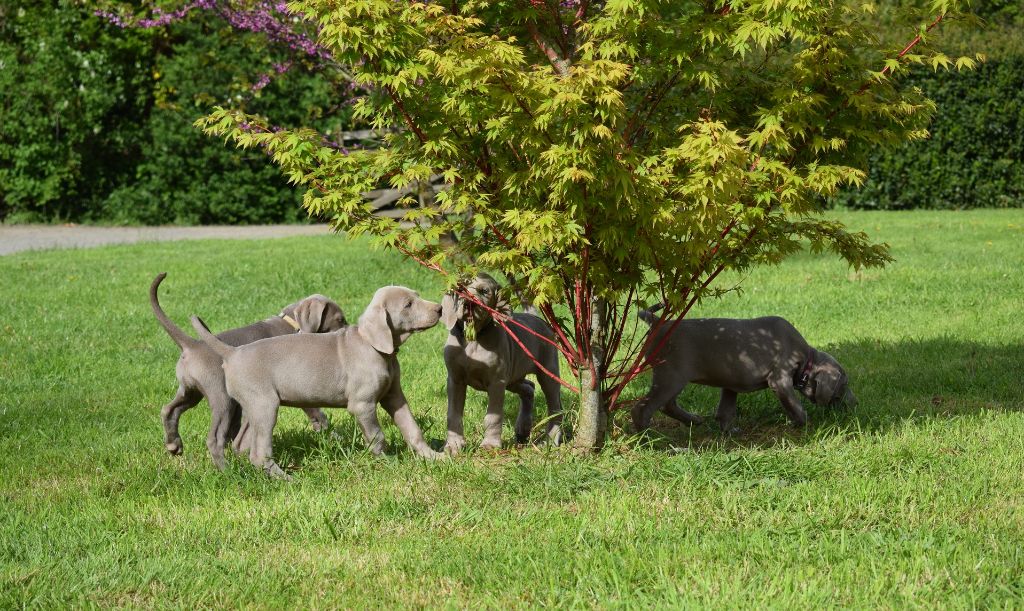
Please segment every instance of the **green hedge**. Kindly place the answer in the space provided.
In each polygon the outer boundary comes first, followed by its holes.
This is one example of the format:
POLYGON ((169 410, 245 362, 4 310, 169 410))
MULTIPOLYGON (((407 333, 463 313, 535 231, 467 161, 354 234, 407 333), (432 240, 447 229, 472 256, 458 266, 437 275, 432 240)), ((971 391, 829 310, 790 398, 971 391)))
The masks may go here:
POLYGON ((873 155, 870 161, 869 179, 862 189, 844 192, 835 198, 835 203, 844 207, 871 209, 953 209, 1024 206, 1024 61, 1024 57, 1016 56, 986 63, 973 72, 954 74, 921 71, 911 78, 938 104, 930 139, 873 155))
MULTIPOLYGON (((250 80, 271 71, 273 63, 285 59, 254 35, 239 35, 213 17, 201 17, 161 30, 122 30, 94 16, 76 0, 0 0, 0 220, 183 224, 290 222, 304 219, 299 193, 259 151, 242 151, 199 133, 190 124, 216 103, 242 104, 248 111, 266 114, 282 125, 307 125, 323 129, 347 127, 341 85, 303 67, 296 67, 254 96, 250 80)), ((867 186, 835 197, 832 205, 881 209, 1003 207, 1024 205, 1024 79, 1024 54, 1017 43, 975 72, 958 74, 921 72, 912 77, 939 105, 930 140, 873 156, 867 186)), ((1011 25, 1021 20, 1019 2, 1001 0, 988 4, 986 17, 1011 25)), ((989 42, 1014 39, 1002 30, 981 34, 989 42)))
POLYGON ((162 224, 247 224, 304 220, 300 192, 288 183, 260 151, 240 151, 191 127, 213 104, 243 104, 247 111, 268 115, 281 125, 311 125, 322 129, 340 126, 347 108, 335 108, 342 95, 331 82, 298 65, 255 94, 251 81, 273 71, 273 64, 287 57, 269 48, 255 35, 241 35, 214 17, 197 13, 188 22, 157 30, 122 29, 107 23, 73 0, 28 1, 0 0, 0 220, 56 222, 63 221, 162 224))

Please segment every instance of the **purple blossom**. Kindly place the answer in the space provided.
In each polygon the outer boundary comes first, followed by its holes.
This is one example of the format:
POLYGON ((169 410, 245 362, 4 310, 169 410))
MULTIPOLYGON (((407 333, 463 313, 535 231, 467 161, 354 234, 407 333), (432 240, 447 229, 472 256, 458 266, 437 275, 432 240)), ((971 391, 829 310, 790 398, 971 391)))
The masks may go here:
POLYGON ((260 75, 255 83, 250 88, 253 93, 257 92, 269 85, 272 77, 268 74, 265 73, 260 75))
POLYGON ((293 18, 293 14, 288 11, 285 3, 262 0, 244 9, 233 7, 230 2, 223 0, 194 0, 171 12, 156 7, 148 17, 137 17, 127 18, 110 11, 98 10, 93 13, 120 28, 137 27, 147 29, 165 26, 183 19, 194 10, 204 10, 213 12, 234 28, 264 35, 271 42, 282 45, 311 57, 326 61, 331 59, 330 53, 316 42, 315 38, 296 28, 293 18))

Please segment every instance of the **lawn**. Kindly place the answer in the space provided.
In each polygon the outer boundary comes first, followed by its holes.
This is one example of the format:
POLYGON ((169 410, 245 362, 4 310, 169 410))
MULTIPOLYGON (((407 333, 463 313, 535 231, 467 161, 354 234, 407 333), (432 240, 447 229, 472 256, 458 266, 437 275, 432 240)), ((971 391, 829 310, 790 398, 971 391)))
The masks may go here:
MULTIPOLYGON (((855 274, 834 257, 799 255, 781 266, 723 279, 744 289, 702 305, 695 315, 748 316, 778 314, 791 320, 811 343, 839 358, 861 402, 853 413, 809 407, 810 426, 794 430, 768 392, 741 396, 738 434, 726 439, 711 427, 687 428, 656 418, 661 437, 637 444, 622 413, 615 413, 615 437, 601 455, 586 458, 543 447, 466 455, 433 464, 415 460, 388 423, 389 456, 368 457, 351 417, 340 409, 329 414, 340 439, 310 432, 301 411, 285 409, 275 432, 275 456, 296 478, 291 482, 272 481, 236 457, 225 472, 215 471, 203 446, 210 415, 204 403, 182 417, 183 457, 165 453, 158 410, 174 394, 177 348, 153 320, 146 291, 155 273, 168 271, 161 296, 167 314, 187 328, 187 316, 197 312, 216 330, 275 315, 283 305, 316 291, 331 295, 354 321, 378 286, 401 283, 439 300, 439 281, 400 257, 339 237, 164 243, 0 256, 0 608, 86 606, 218 608, 228 606, 339 608, 677 607, 1021 607, 1024 603, 1024 210, 963 213, 841 213, 845 222, 891 244, 896 264, 855 274)), ((428 439, 443 440, 446 415, 442 328, 413 336, 400 353, 405 391, 428 439)), ((486 399, 470 391, 466 435, 477 444, 486 399)), ((714 391, 690 387, 680 403, 708 415, 717 401, 714 391)), ((628 396, 641 396, 648 381, 640 379, 628 396)))

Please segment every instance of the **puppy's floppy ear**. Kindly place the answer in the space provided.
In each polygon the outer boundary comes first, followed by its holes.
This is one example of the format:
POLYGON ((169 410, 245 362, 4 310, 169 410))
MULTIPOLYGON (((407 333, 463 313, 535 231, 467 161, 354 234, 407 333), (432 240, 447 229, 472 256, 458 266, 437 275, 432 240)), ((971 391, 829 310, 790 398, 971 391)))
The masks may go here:
POLYGON ((453 329, 457 322, 462 318, 463 310, 463 299, 453 294, 447 293, 443 296, 441 304, 442 306, 441 320, 445 327, 449 330, 453 329))
POLYGON ((343 311, 339 305, 332 300, 325 298, 325 309, 321 321, 320 332, 330 332, 342 328, 348 324, 343 311))
POLYGON ((327 302, 324 299, 314 295, 302 300, 295 309, 294 317, 299 326, 301 331, 305 333, 316 333, 321 332, 321 327, 325 318, 327 302))
POLYGON ((394 339, 386 309, 383 304, 375 299, 361 316, 358 322, 358 333, 377 351, 386 354, 393 354, 395 350, 394 339))
POLYGON ((842 370, 837 361, 827 353, 816 350, 814 354, 814 364, 810 373, 810 379, 815 382, 814 402, 820 405, 826 405, 832 401, 840 387, 843 374, 842 370))

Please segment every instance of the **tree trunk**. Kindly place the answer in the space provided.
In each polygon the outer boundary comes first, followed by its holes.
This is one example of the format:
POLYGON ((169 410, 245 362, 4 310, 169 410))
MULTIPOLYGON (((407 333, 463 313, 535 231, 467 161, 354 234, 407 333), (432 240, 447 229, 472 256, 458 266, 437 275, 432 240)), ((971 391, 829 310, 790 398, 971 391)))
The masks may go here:
POLYGON ((602 299, 595 299, 592 304, 590 335, 591 367, 582 367, 580 378, 580 406, 577 424, 573 439, 573 448, 577 450, 593 451, 600 449, 603 444, 607 427, 607 412, 602 391, 603 372, 602 365, 604 353, 604 331, 602 323, 607 305, 602 299), (593 372, 597 372, 596 379, 593 372))

